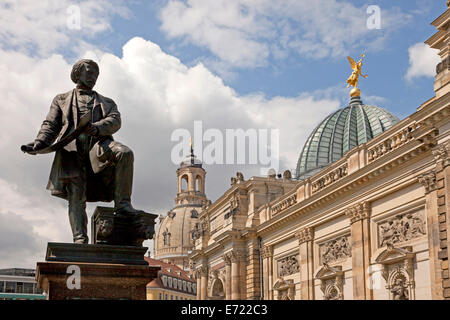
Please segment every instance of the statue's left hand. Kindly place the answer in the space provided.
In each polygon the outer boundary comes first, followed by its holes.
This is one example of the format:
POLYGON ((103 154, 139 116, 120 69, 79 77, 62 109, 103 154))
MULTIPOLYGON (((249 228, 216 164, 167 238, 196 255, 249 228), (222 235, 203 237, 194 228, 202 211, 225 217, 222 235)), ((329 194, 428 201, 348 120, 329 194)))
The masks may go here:
POLYGON ((96 136, 98 134, 99 130, 95 125, 91 124, 87 125, 85 132, 89 135, 94 136, 96 136))

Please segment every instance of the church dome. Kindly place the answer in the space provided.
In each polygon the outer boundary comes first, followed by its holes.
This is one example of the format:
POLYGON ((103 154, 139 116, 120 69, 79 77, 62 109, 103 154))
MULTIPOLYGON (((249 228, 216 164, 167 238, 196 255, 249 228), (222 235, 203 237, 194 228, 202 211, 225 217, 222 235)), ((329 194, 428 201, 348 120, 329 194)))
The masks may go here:
POLYGON ((350 150, 356 146, 363 144, 395 125, 399 120, 396 116, 379 107, 375 106, 364 105, 359 97, 352 97, 350 104, 344 108, 338 110, 327 117, 315 128, 308 138, 300 154, 296 170, 298 180, 299 179, 310 177, 323 168, 340 159, 350 150))
POLYGON ((188 266, 188 261, 187 256, 192 249, 194 244, 192 236, 192 230, 194 230, 198 222, 198 216, 202 209, 200 205, 190 204, 178 206, 169 211, 165 217, 161 219, 159 227, 155 236, 154 249, 156 259, 167 262, 171 262, 179 266, 185 270, 188 266))
POLYGON ((201 168, 202 166, 202 162, 194 155, 192 151, 191 150, 191 154, 185 157, 181 163, 180 162, 180 166, 181 168, 188 167, 197 167, 201 168))

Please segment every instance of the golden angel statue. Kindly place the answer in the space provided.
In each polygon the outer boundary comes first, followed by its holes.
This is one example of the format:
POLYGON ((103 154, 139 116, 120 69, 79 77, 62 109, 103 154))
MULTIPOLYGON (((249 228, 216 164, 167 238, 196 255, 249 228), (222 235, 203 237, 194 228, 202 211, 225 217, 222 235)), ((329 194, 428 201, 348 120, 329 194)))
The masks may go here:
POLYGON ((362 66, 363 58, 366 56, 362 53, 360 61, 357 63, 349 56, 348 55, 348 60, 350 63, 351 67, 353 70, 353 72, 347 81, 348 85, 347 88, 351 86, 355 87, 356 88, 359 82, 359 76, 363 76, 362 77, 367 79, 368 75, 363 75, 362 72, 362 66))

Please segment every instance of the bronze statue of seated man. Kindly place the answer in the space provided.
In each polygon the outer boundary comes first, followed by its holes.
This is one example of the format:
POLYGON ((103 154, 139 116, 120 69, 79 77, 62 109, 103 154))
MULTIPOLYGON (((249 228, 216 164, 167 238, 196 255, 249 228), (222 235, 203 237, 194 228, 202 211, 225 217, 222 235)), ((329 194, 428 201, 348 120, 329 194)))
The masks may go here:
POLYGON ((47 187, 53 195, 64 198, 68 201, 70 223, 75 243, 88 243, 87 226, 86 202, 109 201, 114 200, 116 215, 135 215, 143 211, 132 208, 131 199, 133 175, 133 153, 129 148, 113 139, 112 135, 121 128, 121 116, 114 101, 92 90, 97 80, 99 73, 99 67, 94 61, 85 59, 75 63, 71 73, 71 79, 76 84, 76 88, 68 92, 57 95, 51 104, 49 113, 43 123, 35 141, 23 147, 23 151, 35 152, 51 145, 55 142, 63 139, 76 129, 82 116, 91 117, 91 120, 74 139, 56 151, 47 187))

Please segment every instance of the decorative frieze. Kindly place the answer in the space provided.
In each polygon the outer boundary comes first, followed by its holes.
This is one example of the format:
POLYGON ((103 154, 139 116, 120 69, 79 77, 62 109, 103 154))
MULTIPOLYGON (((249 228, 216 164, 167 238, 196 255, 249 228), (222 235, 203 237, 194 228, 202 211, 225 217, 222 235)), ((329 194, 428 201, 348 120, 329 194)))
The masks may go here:
POLYGON ((294 194, 286 198, 275 204, 271 207, 271 212, 272 216, 273 216, 286 209, 297 203, 297 193, 294 193, 294 194))
POLYGON ((369 218, 370 214, 370 204, 367 202, 363 202, 355 205, 345 210, 345 215, 350 218, 351 222, 352 223, 364 219, 369 218))
POLYGON ((351 257, 352 256, 350 240, 350 235, 346 235, 328 241, 320 245, 320 258, 322 263, 327 264, 332 263, 337 261, 341 261, 351 257))
POLYGON ((304 228, 296 232, 295 235, 296 239, 300 242, 298 243, 301 244, 308 241, 312 241, 314 236, 314 231, 312 227, 306 227, 308 228, 304 228))
POLYGON ((300 270, 298 259, 298 255, 293 255, 281 259, 277 261, 278 267, 278 276, 281 277, 288 276, 299 272, 300 270))
POLYGON ((434 170, 432 170, 418 177, 419 182, 425 187, 425 190, 426 194, 427 194, 435 190, 436 190, 437 187, 436 174, 434 170))
POLYGON ((313 194, 317 192, 330 185, 348 175, 348 165, 349 164, 345 163, 343 165, 326 174, 326 175, 321 177, 317 180, 312 183, 312 192, 313 194))
POLYGON ((411 240, 417 238, 426 234, 426 228, 422 210, 414 212, 409 212, 404 214, 400 214, 393 217, 378 224, 378 231, 379 239, 378 243, 380 247, 391 245, 411 240))

